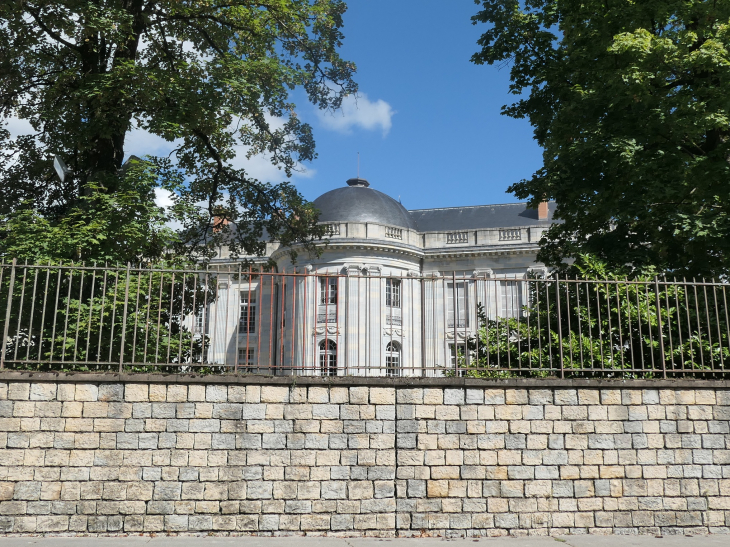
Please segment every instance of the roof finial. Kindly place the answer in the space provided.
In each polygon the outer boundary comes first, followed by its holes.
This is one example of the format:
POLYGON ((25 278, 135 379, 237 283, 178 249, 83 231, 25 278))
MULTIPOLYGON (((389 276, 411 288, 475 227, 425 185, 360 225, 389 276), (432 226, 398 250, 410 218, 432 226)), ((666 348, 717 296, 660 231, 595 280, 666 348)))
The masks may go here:
POLYGON ((347 180, 347 184, 352 187, 369 187, 369 183, 366 179, 360 178, 360 154, 361 153, 357 152, 357 178, 351 178, 347 180))

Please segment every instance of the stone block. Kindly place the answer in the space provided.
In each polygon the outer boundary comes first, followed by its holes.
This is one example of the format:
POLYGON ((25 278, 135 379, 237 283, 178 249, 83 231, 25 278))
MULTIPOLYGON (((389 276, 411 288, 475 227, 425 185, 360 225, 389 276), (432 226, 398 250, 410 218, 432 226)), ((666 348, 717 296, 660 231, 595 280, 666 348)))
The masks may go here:
POLYGON ((555 405, 559 406, 572 405, 578 405, 578 395, 576 390, 568 389, 556 389, 554 395, 555 405))
POLYGON ((465 402, 465 390, 461 389, 454 389, 448 388, 444 390, 443 403, 447 405, 463 405, 465 402))
POLYGON ((57 385, 54 383, 35 383, 30 385, 29 398, 32 401, 50 401, 55 399, 56 395, 57 385))
POLYGON ((528 394, 527 390, 523 389, 506 389, 505 392, 505 404, 510 405, 522 405, 528 403, 528 394))
MULTIPOLYGON (((125 384, 125 401, 130 402, 145 402, 149 401, 149 386, 146 384, 125 384)), ((77 390, 76 400, 80 400, 79 398, 78 387, 77 390)))
POLYGON ((392 405, 396 403, 395 394, 395 388, 377 388, 373 387, 375 388, 370 388, 370 404, 381 405, 392 405))
POLYGON ((21 383, 12 383, 8 384, 7 389, 7 399, 12 400, 18 401, 23 400, 29 400, 30 396, 30 384, 23 382, 21 383))

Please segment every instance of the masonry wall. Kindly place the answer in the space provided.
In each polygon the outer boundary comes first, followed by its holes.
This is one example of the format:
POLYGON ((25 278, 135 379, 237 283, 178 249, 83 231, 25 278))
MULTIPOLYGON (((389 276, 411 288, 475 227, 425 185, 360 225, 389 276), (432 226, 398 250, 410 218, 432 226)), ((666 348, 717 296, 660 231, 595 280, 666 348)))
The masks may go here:
POLYGON ((679 534, 706 532, 727 533, 730 526, 730 387, 689 388, 643 382, 643 389, 632 389, 632 383, 546 386, 547 382, 459 386, 427 384, 363 385, 290 385, 229 383, 102 381, 47 381, 51 376, 18 377, 0 385, 0 532, 9 533, 209 532, 274 534, 321 533, 384 535, 511 535, 572 533, 679 534))

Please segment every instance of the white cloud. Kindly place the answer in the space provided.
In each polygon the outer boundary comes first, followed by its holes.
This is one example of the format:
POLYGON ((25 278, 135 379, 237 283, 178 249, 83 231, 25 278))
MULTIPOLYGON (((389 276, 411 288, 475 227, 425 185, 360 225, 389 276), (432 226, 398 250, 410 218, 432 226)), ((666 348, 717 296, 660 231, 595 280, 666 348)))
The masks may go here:
MULTIPOLYGON (((277 183, 285 181, 287 178, 284 171, 280 169, 270 161, 270 157, 260 154, 247 158, 249 147, 237 144, 234 148, 236 155, 230 163, 234 168, 243 169, 252 177, 265 182, 277 183)), ((171 142, 140 128, 135 128, 127 134, 125 141, 125 152, 129 155, 134 155, 142 157, 146 155, 167 156, 182 143, 178 140, 171 142)), ((303 164, 297 163, 292 174, 292 178, 311 178, 317 172, 313 169, 308 169, 303 164)), ((283 118, 272 117, 266 116, 267 120, 273 130, 281 129, 285 122, 283 118)), ((231 126, 231 130, 235 130, 235 124, 231 126)))
POLYGON ((380 128, 384 138, 392 128, 392 118, 395 112, 389 104, 381 99, 370 101, 365 93, 361 93, 355 96, 349 96, 344 98, 341 109, 335 112, 318 111, 318 116, 325 127, 332 130, 343 133, 350 133, 355 126, 367 130, 375 130, 380 128))
POLYGON ((147 155, 158 156, 168 156, 174 149, 178 147, 181 141, 168 141, 141 128, 135 127, 125 136, 125 152, 129 155, 135 155, 139 157, 143 157, 147 155))

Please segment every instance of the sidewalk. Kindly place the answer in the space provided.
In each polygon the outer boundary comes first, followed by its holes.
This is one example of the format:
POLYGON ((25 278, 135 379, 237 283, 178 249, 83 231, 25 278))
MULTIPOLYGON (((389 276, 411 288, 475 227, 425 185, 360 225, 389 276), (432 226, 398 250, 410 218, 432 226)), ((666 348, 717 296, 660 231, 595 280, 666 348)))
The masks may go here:
POLYGON ((475 538, 455 539, 433 538, 343 538, 321 537, 199 537, 195 536, 153 537, 130 536, 126 537, 0 537, 0 547, 187 547, 473 547, 586 547, 730 547, 730 535, 696 536, 667 536, 660 538, 649 536, 583 536, 575 535, 556 538, 535 536, 523 538, 475 538))

